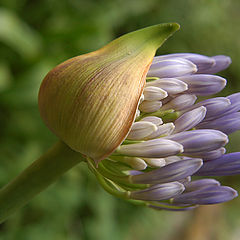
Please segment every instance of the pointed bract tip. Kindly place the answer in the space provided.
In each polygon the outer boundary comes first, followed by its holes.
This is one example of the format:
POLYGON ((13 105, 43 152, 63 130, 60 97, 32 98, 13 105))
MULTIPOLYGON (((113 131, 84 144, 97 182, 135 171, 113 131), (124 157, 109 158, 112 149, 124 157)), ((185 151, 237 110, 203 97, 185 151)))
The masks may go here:
POLYGON ((39 93, 39 107, 41 116, 48 127, 64 142, 74 150, 94 159, 96 164, 111 154, 125 139, 134 121, 140 98, 142 94, 146 79, 146 75, 157 49, 177 30, 179 29, 179 25, 175 23, 168 23, 152 26, 129 33, 111 42, 97 51, 76 57, 66 61, 59 65, 49 72, 43 81, 39 93))

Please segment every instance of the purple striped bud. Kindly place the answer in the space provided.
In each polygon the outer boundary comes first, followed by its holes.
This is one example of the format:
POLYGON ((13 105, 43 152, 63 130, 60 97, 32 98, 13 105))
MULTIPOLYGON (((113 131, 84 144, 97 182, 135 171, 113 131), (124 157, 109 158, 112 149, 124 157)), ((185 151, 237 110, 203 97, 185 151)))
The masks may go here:
POLYGON ((204 188, 211 186, 220 186, 220 184, 217 180, 213 179, 199 179, 201 180, 197 180, 189 182, 184 183, 185 188, 185 192, 189 192, 204 188))
POLYGON ((124 145, 119 146, 116 150, 115 152, 118 154, 129 156, 141 157, 150 158, 160 158, 178 154, 183 152, 183 148, 182 145, 176 142, 166 139, 160 138, 162 139, 157 139, 149 140, 144 142, 132 144, 124 145))
POLYGON ((157 184, 152 186, 148 188, 143 190, 135 191, 130 192, 130 198, 132 199, 148 201, 156 201, 165 200, 173 197, 177 195, 182 193, 184 190, 184 185, 178 182, 170 182, 172 183, 157 184))
POLYGON ((201 122, 204 118, 206 114, 206 108, 202 106, 201 107, 194 109, 185 113, 178 118, 174 123, 175 126, 174 133, 176 133, 188 130, 194 127, 201 122))
POLYGON ((196 157, 201 158, 205 161, 207 161, 215 159, 221 157, 224 153, 225 155, 226 149, 223 147, 220 148, 212 151, 206 152, 201 152, 203 151, 196 152, 189 154, 191 157, 196 157))
POLYGON ((184 82, 175 78, 162 78, 154 81, 151 81, 146 83, 146 87, 151 86, 159 87, 160 88, 164 90, 169 94, 177 94, 186 91, 188 89, 188 85, 184 82))
POLYGON ((206 162, 205 161, 203 167, 194 175, 203 176, 218 176, 235 175, 240 174, 240 152, 236 152, 234 153, 225 154, 219 158, 209 161, 206 162))
POLYGON ((215 65, 215 61, 213 58, 198 54, 192 53, 178 53, 174 54, 170 54, 157 57, 154 58, 153 63, 154 63, 162 59, 180 58, 183 58, 188 60, 195 64, 197 66, 198 72, 203 72, 208 69, 215 65))
POLYGON ((163 122, 161 118, 154 116, 147 116, 149 117, 145 117, 140 120, 141 121, 145 121, 150 122, 156 125, 157 126, 161 125, 162 123, 163 125, 163 122))
POLYGON ((170 156, 165 158, 164 157, 166 165, 176 162, 184 160, 182 156, 170 156))
POLYGON ((239 195, 237 193, 234 189, 224 186, 217 186, 211 185, 211 186, 204 188, 199 189, 195 191, 189 192, 184 193, 177 196, 173 199, 173 203, 178 204, 202 204, 200 205, 215 204, 225 202, 231 200, 239 195))
POLYGON ((133 176, 131 177, 132 183, 154 184, 171 182, 180 180, 189 176, 190 176, 198 170, 202 165, 202 160, 200 159, 187 159, 189 160, 184 160, 176 162, 173 163, 158 169, 152 170, 152 171, 133 176))
MULTIPOLYGON (((230 100, 231 104, 231 112, 235 111, 239 111, 240 109, 240 93, 234 93, 236 94, 229 95, 227 98, 230 100)), ((230 110, 228 109, 227 109, 228 111, 230 110)))
POLYGON ((195 75, 190 75, 184 76, 177 78, 183 81, 188 84, 188 88, 187 92, 193 94, 200 96, 205 96, 215 94, 221 91, 226 85, 226 80, 223 78, 219 76, 214 75, 198 74, 193 74, 195 75))
POLYGON ((236 112, 213 120, 211 121, 201 123, 196 127, 199 129, 215 129, 220 131, 228 135, 238 130, 240 130, 240 112, 236 112))
POLYGON ((170 78, 173 77, 181 76, 194 73, 197 72, 197 68, 195 64, 192 63, 192 62, 182 58, 173 58, 171 59, 156 60, 154 63, 153 62, 147 74, 148 78, 149 77, 170 78))
POLYGON ((227 98, 229 101, 230 99, 231 104, 232 105, 230 105, 226 108, 221 111, 218 115, 217 117, 225 116, 226 115, 236 112, 240 110, 240 93, 236 93, 231 95, 230 94, 227 98))
MULTIPOLYGON (((143 159, 135 157, 129 157, 125 156, 123 157, 122 157, 120 162, 121 162, 125 163, 133 168, 133 169, 138 170, 142 170, 146 169, 147 165, 145 161, 143 159)), ((119 162, 119 159, 118 160, 119 162)))
POLYGON ((165 136, 169 135, 173 132, 175 127, 173 123, 168 123, 158 126, 156 130, 146 137, 146 139, 154 139, 165 135, 165 136))
POLYGON ((161 107, 161 110, 165 110, 172 109, 179 111, 189 107, 193 105, 195 102, 197 98, 195 95, 189 94, 182 94, 174 98, 165 104, 161 107))
POLYGON ((208 69, 204 70, 198 73, 214 74, 219 72, 227 68, 231 63, 231 58, 227 56, 222 55, 219 55, 211 57, 215 62, 215 64, 211 67, 208 69))
POLYGON ((228 136, 223 133, 217 130, 212 130, 208 129, 206 130, 201 129, 199 130, 195 130, 178 133, 163 138, 168 139, 169 139, 177 142, 184 146, 184 153, 188 153, 203 152, 215 150, 225 145, 228 141, 228 136))
POLYGON ((163 158, 143 158, 143 159, 149 166, 154 167, 162 167, 166 165, 165 159, 163 158))
POLYGON ((134 122, 129 133, 128 134, 127 139, 134 140, 138 140, 142 139, 146 137, 157 130, 159 128, 156 125, 150 122, 149 122, 144 121, 134 122))
POLYGON ((188 111, 192 110, 198 107, 202 106, 206 107, 207 111, 204 121, 207 120, 213 119, 227 109, 231 104, 230 100, 227 98, 221 97, 217 97, 215 98, 204 100, 186 109, 184 109, 185 112, 188 111))
POLYGON ((143 101, 139 106, 139 110, 143 112, 148 113, 154 112, 160 109, 162 105, 161 101, 143 101))
POLYGON ((152 86, 148 86, 150 87, 145 87, 144 90, 143 95, 144 93, 144 100, 150 101, 154 101, 161 100, 167 97, 168 95, 168 93, 162 89, 158 87, 152 86))

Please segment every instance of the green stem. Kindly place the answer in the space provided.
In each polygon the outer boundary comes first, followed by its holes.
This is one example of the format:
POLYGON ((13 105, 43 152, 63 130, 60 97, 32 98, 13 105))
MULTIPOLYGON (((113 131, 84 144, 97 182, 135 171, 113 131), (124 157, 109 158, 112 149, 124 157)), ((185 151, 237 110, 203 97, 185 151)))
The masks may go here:
POLYGON ((27 203, 36 195, 42 191, 55 181, 64 173, 80 162, 85 160, 81 154, 76 152, 72 150, 66 145, 62 142, 58 142, 43 155, 39 159, 34 162, 14 179, 8 184, 0 190, 0 222, 3 222, 8 216, 27 203))

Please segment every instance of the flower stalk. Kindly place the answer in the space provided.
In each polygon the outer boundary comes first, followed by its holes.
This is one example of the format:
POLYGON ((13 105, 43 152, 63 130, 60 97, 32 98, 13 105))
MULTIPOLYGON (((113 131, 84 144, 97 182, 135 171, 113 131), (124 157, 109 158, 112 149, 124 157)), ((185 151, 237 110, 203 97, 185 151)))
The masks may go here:
POLYGON ((0 190, 0 222, 2 222, 11 214, 23 206, 27 203, 36 195, 45 189, 51 184, 57 180, 60 176, 73 167, 86 159, 80 154, 70 149, 67 145, 60 141, 59 141, 42 156, 34 162, 12 181, 0 190))

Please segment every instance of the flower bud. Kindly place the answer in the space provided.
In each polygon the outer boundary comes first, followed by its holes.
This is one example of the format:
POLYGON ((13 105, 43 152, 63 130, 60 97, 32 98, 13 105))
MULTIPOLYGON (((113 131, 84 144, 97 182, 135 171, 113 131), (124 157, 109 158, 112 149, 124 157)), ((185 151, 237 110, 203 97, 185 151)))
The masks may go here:
POLYGON ((122 143, 129 131, 134 120, 140 98, 142 94, 147 72, 157 49, 161 44, 179 28, 179 24, 172 23, 157 25, 127 34, 113 41, 97 51, 75 57, 64 62, 57 66, 47 74, 42 83, 39 93, 39 107, 41 116, 48 127, 64 142, 74 150, 94 159, 97 163, 109 155, 122 143))

